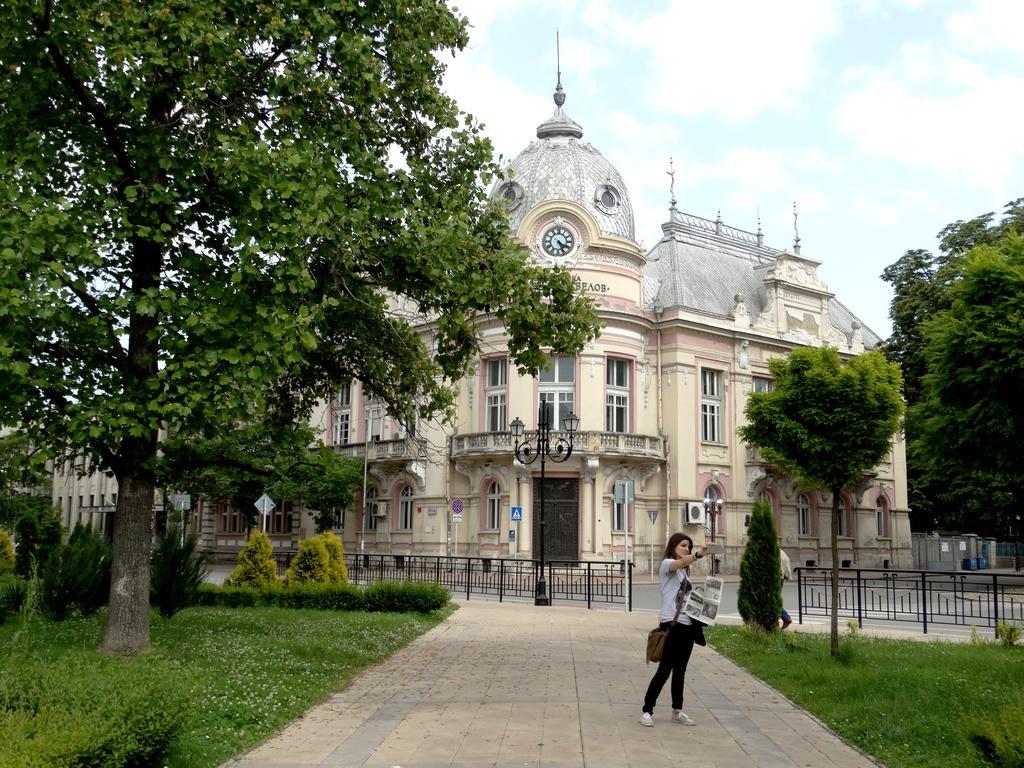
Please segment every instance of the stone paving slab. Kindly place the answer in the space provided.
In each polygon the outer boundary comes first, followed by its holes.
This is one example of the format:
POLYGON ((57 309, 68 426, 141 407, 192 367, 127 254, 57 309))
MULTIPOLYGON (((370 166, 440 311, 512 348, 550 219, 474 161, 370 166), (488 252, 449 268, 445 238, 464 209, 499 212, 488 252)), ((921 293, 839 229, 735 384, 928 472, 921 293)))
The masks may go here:
POLYGON ((644 728, 638 722, 642 697, 655 666, 644 664, 642 653, 653 615, 557 606, 545 607, 466 600, 452 617, 383 662, 363 671, 348 688, 310 710, 260 747, 225 765, 234 768, 524 768, 615 768, 683 764, 690 768, 872 768, 878 764, 841 740, 816 719, 709 648, 696 648, 688 669, 684 708, 697 723, 695 728, 671 723, 667 685, 655 714, 655 728, 644 728))

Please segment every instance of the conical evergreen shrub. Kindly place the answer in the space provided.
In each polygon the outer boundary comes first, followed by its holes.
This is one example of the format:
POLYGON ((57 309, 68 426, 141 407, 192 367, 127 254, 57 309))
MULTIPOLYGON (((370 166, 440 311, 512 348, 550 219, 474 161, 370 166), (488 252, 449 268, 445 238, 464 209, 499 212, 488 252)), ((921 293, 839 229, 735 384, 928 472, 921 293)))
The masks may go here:
POLYGON ((347 583, 347 567, 344 558, 344 550, 342 540, 335 534, 331 532, 325 532, 319 535, 325 546, 329 557, 328 572, 328 579, 330 583, 347 583))
POLYGON ((272 546, 268 535, 260 531, 253 531, 245 545, 238 555, 237 566, 225 581, 225 585, 258 589, 273 585, 278 583, 276 564, 272 558, 272 546))
POLYGON ((207 575, 205 558, 195 550, 199 539, 194 533, 183 538, 179 527, 172 525, 164 533, 152 555, 151 563, 150 604, 158 608, 164 617, 169 618, 178 611, 193 604, 200 586, 205 582, 207 575))
POLYGON ((307 583, 326 583, 330 580, 329 571, 330 559, 327 548, 321 536, 314 536, 300 541, 297 555, 292 561, 286 573, 286 584, 307 583))
POLYGON ((738 610, 745 623, 757 625, 770 632, 777 629, 782 607, 781 586, 782 582, 778 540, 771 505, 766 501, 758 500, 754 505, 747 530, 747 542, 740 565, 740 583, 738 591, 738 610))

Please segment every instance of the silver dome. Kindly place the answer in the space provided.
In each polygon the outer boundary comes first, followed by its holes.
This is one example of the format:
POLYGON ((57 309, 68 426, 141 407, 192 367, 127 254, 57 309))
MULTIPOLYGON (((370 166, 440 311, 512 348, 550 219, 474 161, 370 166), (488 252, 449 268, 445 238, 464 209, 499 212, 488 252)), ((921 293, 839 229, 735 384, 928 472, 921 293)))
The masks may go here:
POLYGON ((629 195, 621 175, 608 159, 590 144, 582 141, 582 128, 565 113, 562 107, 565 99, 560 82, 554 96, 556 108, 551 117, 537 128, 538 140, 531 142, 511 163, 506 173, 492 188, 491 198, 505 200, 509 207, 509 218, 512 231, 516 232, 527 212, 543 202, 554 200, 568 200, 585 208, 594 218, 601 233, 635 240, 634 217, 629 195))

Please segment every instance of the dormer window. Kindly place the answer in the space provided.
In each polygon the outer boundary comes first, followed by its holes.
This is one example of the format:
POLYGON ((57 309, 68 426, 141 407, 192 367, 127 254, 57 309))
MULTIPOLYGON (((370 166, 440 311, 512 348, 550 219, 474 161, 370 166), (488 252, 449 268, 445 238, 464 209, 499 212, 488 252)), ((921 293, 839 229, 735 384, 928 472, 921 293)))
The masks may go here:
POLYGON ((517 183, 513 181, 508 181, 499 188, 499 197, 506 203, 510 210, 517 208, 521 203, 524 197, 524 192, 521 186, 517 183))
POLYGON ((605 184, 597 188, 594 199, 597 207, 602 211, 609 214, 615 213, 620 204, 621 197, 617 189, 611 185, 605 184))

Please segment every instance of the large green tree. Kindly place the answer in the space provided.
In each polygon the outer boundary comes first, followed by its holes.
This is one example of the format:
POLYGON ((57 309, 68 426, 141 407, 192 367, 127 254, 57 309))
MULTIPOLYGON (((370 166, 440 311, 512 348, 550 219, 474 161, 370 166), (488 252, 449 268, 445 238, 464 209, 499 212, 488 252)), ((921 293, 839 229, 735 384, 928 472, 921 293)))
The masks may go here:
POLYGON ((440 0, 316 3, 309 0, 200 2, 196 0, 11 0, 0 5, 0 299, 0 424, 16 424, 59 456, 85 455, 120 483, 114 529, 111 602, 101 648, 110 653, 135 653, 149 643, 149 538, 160 430, 198 433, 217 423, 245 423, 272 398, 293 402, 296 417, 334 382, 357 378, 403 422, 445 411, 453 401, 452 386, 477 352, 476 317, 493 312, 511 332, 510 354, 522 371, 538 369, 549 350, 571 354, 596 334, 597 320, 589 302, 577 295, 566 270, 542 270, 510 243, 502 212, 489 205, 481 181, 493 171, 490 146, 477 125, 440 90, 443 56, 467 44, 467 23, 440 0), (415 329, 420 321, 430 324, 429 347, 415 329))
POLYGON ((924 327, 934 316, 950 307, 952 300, 950 290, 960 278, 962 263, 967 253, 977 245, 999 245, 1014 231, 1024 232, 1024 197, 1007 203, 1001 216, 991 211, 969 219, 952 222, 940 231, 938 253, 917 249, 910 250, 883 272, 882 279, 892 285, 894 294, 890 309, 894 332, 883 346, 887 356, 902 366, 905 400, 908 406, 906 429, 908 441, 908 490, 912 525, 915 530, 951 529, 993 534, 996 520, 1009 514, 1012 498, 1008 495, 1009 479, 992 472, 965 472, 954 476, 933 461, 927 445, 916 438, 921 433, 914 407, 924 395, 924 380, 928 367, 925 349, 924 327))
POLYGON ((935 314, 923 327, 924 351, 927 366, 921 398, 910 411, 918 430, 913 439, 914 454, 931 476, 943 475, 968 494, 970 482, 988 490, 989 497, 983 500, 998 517, 987 521, 988 532, 998 535, 1011 534, 1009 521, 1019 508, 1017 501, 1024 486, 1024 399, 1020 396, 1024 389, 1024 238, 1012 233, 995 245, 976 245, 963 260, 958 279, 948 290, 950 307, 935 314))
POLYGON ((801 486, 831 492, 831 528, 832 579, 831 648, 833 657, 838 651, 838 599, 839 561, 837 537, 841 494, 844 489, 856 489, 868 472, 888 455, 903 412, 900 369, 877 351, 866 352, 843 363, 834 347, 794 349, 788 357, 770 360, 769 369, 775 382, 773 391, 750 394, 745 411, 748 423, 739 429, 741 437, 759 450, 764 458, 779 469, 794 477, 801 486))

